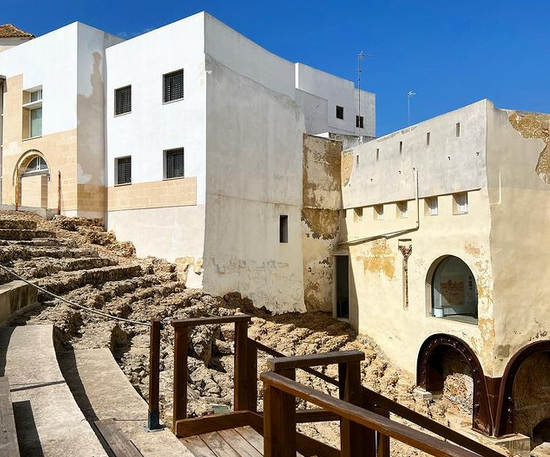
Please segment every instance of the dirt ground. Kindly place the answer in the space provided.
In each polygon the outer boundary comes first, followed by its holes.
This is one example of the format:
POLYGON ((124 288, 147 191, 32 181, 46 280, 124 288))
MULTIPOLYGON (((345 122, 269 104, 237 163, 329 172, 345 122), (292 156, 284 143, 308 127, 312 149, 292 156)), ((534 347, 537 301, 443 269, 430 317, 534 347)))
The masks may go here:
MULTIPOLYGON (((198 290, 187 289, 176 279, 175 266, 153 258, 137 259, 132 244, 117 242, 113 234, 105 232, 99 222, 82 219, 57 218, 49 222, 31 214, 0 212, 0 218, 25 218, 37 221, 41 229, 54 231, 59 239, 75 243, 79 248, 92 247, 97 250, 99 256, 119 265, 138 265, 142 272, 134 277, 64 288, 63 297, 112 314, 139 321, 170 318, 178 319, 212 315, 229 315, 239 312, 247 312, 253 315, 249 331, 250 337, 287 355, 299 355, 351 349, 356 349, 365 353, 366 359, 361 365, 362 381, 365 386, 446 425, 452 416, 453 422, 468 426, 471 422, 471 380, 458 376, 449 376, 443 396, 434 400, 427 400, 414 395, 414 381, 411 376, 394 367, 367 336, 357 335, 350 326, 324 313, 289 314, 275 315, 253 308, 251 301, 236 292, 217 298, 198 290)), ((121 368, 141 395, 147 399, 149 343, 148 327, 106 320, 71 307, 58 300, 42 297, 43 304, 13 319, 11 325, 23 325, 50 322, 54 324, 59 345, 63 350, 106 347, 110 348, 121 368)), ((215 406, 231 408, 233 393, 233 325, 197 327, 191 334, 189 365, 188 413, 191 417, 212 413, 215 406)), ((166 424, 171 422, 173 353, 173 329, 167 324, 161 333, 161 415, 166 424)), ((339 443, 339 432, 337 423, 300 424, 299 429, 310 436, 337 447, 339 443)), ((18 265, 18 259, 10 259, 30 279, 49 264, 55 265, 54 260, 30 258, 18 265)), ((336 388, 299 370, 296 379, 322 391, 336 396, 336 388)), ((424 454, 397 443, 392 443, 392 456, 419 456, 424 454)), ((57 287, 55 281, 62 282, 73 273, 60 272, 42 279, 48 287, 57 287)), ((322 370, 330 376, 337 376, 337 367, 331 366, 322 370)), ((263 355, 258 364, 259 373, 266 369, 263 355)), ((259 408, 262 408, 261 385, 259 381, 259 408)), ((4 253, 3 265, 9 260, 4 253)))

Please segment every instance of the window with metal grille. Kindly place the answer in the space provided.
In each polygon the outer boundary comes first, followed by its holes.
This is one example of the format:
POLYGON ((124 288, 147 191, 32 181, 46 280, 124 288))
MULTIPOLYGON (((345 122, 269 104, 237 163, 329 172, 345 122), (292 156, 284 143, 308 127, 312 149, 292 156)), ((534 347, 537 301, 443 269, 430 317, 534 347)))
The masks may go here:
POLYGON ((116 173, 115 180, 116 184, 127 184, 131 183, 131 157, 116 158, 116 173))
POLYGON ((164 102, 168 102, 181 99, 184 97, 184 74, 183 69, 163 75, 163 98, 164 102))
POLYGON ((362 116, 356 116, 356 128, 364 128, 364 117, 362 116))
POLYGON ((130 112, 131 110, 131 86, 124 86, 126 87, 119 88, 115 90, 115 115, 118 115, 130 112))
POLYGON ((336 105, 336 118, 344 120, 344 107, 336 105))
POLYGON ((185 149, 181 148, 174 149, 165 151, 165 178, 168 179, 180 177, 184 177, 184 150, 185 149))

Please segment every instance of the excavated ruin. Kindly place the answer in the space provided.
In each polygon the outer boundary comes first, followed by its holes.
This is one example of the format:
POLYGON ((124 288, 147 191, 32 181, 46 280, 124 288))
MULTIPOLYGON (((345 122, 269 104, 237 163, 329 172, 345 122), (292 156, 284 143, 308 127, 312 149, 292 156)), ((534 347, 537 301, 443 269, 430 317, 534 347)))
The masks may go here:
MULTIPOLYGON (((36 222, 42 238, 13 235, 14 240, 0 241, 0 262, 23 277, 52 292, 74 302, 118 316, 138 321, 171 318, 176 319, 247 312, 253 315, 249 336, 287 355, 307 354, 350 349, 362 350, 367 356, 362 366, 362 381, 365 386, 445 424, 452 418, 454 423, 469 424, 471 411, 471 381, 459 375, 449 377, 443 395, 437 399, 424 399, 414 395, 414 382, 411 376, 393 367, 367 337, 357 335, 350 326, 320 312, 301 314, 291 313, 274 316, 262 310, 254 309, 252 302, 237 292, 218 297, 185 288, 177 279, 175 265, 153 258, 137 259, 132 244, 117 241, 112 233, 105 232, 99 220, 57 217, 50 222, 30 213, 0 212, 0 219, 14 220, 13 229, 24 228, 25 221, 36 222)), ((146 398, 148 390, 149 327, 108 320, 74 308, 40 291, 38 296, 39 304, 14 316, 7 325, 25 325, 52 323, 56 330, 56 341, 59 352, 87 348, 110 348, 121 368, 139 393, 146 398)), ((189 361, 188 413, 191 417, 212 413, 214 409, 231 408, 233 393, 233 326, 229 324, 196 328, 191 335, 189 361)), ((171 421, 173 350, 173 330, 168 324, 161 333, 161 413, 164 421, 171 421)), ((299 425, 301 431, 337 447, 339 432, 336 422, 299 425)), ((324 392, 335 394, 335 387, 299 371, 296 378, 324 392)), ((399 443, 392 443, 392 456, 424 455, 399 443)), ((337 368, 333 366, 323 369, 328 375, 337 376, 337 368)), ((2 271, 0 275, 0 283, 14 279, 2 271)), ((259 361, 259 372, 265 369, 265 358, 259 361)))

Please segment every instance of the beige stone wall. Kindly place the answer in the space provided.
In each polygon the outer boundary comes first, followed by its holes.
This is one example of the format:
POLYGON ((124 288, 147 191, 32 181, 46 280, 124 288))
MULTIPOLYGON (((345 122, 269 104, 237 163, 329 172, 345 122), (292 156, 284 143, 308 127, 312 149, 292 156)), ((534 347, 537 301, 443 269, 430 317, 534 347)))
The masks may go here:
POLYGON ((77 167, 76 163, 77 139, 76 129, 52 134, 28 140, 23 140, 23 79, 21 74, 7 79, 5 97, 4 136, 4 145, 2 193, 2 204, 15 205, 19 194, 17 175, 17 168, 26 162, 32 155, 39 154, 46 160, 50 171, 50 178, 48 182, 48 193, 47 208, 54 210, 58 208, 58 199, 59 184, 58 173, 61 172, 61 212, 75 211, 78 209, 77 167))
POLYGON ((108 211, 115 211, 137 209, 172 207, 196 205, 197 199, 197 182, 195 176, 186 178, 124 185, 109 187, 107 191, 108 211))
POLYGON ((304 134, 303 155, 303 193, 302 226, 303 269, 304 281, 304 300, 307 310, 333 311, 334 258, 332 254, 338 240, 339 222, 339 210, 341 206, 341 191, 340 166, 342 150, 341 142, 304 134))
POLYGON ((491 201, 491 253, 494 277, 494 305, 495 375, 501 375, 508 361, 520 348, 533 341, 550 338, 550 308, 549 304, 550 290, 550 226, 547 218, 550 213, 550 115, 500 110, 490 106, 488 110, 488 165, 491 201))

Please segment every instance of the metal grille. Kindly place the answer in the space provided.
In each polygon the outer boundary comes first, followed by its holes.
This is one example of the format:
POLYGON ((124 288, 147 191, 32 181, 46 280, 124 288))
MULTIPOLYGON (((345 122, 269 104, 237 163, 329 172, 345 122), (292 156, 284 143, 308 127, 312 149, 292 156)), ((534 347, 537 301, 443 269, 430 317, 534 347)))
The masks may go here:
POLYGON ((171 179, 169 178, 184 177, 184 148, 179 148, 177 149, 169 150, 165 152, 166 174, 166 178, 171 179))
POLYGON ((120 158, 116 159, 117 172, 116 181, 117 184, 126 184, 131 183, 131 157, 120 158))
POLYGON ((182 99, 184 95, 184 75, 183 70, 180 70, 170 73, 164 75, 164 102, 168 102, 180 99, 182 99))
POLYGON ((131 111, 131 86, 127 86, 115 90, 115 114, 117 115, 126 113, 131 111))

